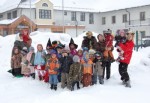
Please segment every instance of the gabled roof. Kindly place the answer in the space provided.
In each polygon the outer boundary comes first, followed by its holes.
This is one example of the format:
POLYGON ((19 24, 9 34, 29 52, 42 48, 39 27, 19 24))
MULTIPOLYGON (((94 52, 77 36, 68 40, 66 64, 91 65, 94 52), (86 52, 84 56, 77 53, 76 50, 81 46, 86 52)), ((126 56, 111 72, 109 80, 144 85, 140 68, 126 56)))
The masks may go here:
POLYGON ((36 26, 37 25, 26 16, 24 15, 21 16, 13 19, 8 20, 4 20, 0 21, 0 25, 8 25, 10 27, 15 27, 20 23, 23 21, 27 21, 28 23, 32 22, 32 25, 35 29, 36 26))
POLYGON ((1 20, 0 23, 0 25, 7 25, 12 23, 18 19, 19 17, 12 19, 1 20))

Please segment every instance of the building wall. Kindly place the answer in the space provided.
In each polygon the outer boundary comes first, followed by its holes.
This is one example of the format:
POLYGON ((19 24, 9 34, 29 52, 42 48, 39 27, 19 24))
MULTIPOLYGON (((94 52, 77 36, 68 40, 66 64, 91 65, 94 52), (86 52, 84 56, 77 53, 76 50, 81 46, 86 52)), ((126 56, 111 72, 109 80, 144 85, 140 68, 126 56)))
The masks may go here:
POLYGON ((139 23, 140 25, 140 12, 145 12, 145 18, 146 20, 141 22, 141 25, 148 24, 150 24, 150 5, 148 6, 146 6, 134 8, 130 8, 126 10, 127 9, 118 10, 111 11, 107 12, 104 12, 100 13, 100 24, 101 26, 100 31, 103 32, 103 30, 111 29, 114 32, 112 33, 117 33, 115 32, 119 29, 129 29, 129 28, 134 31, 138 31, 137 30, 140 32, 141 31, 145 31, 146 33, 146 35, 150 35, 150 26, 140 26, 139 23), (123 20, 122 16, 123 14, 127 14, 127 19, 129 22, 129 14, 127 11, 129 11, 130 13, 130 15, 131 25, 136 27, 132 27, 127 24, 130 22, 124 23, 123 22, 122 20, 123 20), (114 24, 112 24, 112 16, 116 16, 116 23, 114 24), (106 17, 106 24, 104 25, 102 25, 102 17, 106 17), (138 24, 139 26, 137 26, 138 24))
POLYGON ((18 16, 19 14, 19 16, 24 15, 25 15, 33 21, 35 22, 36 17, 35 12, 36 12, 35 9, 31 9, 31 18, 30 15, 30 9, 26 8, 28 9, 19 9, 18 13, 19 12, 18 16))
MULTIPOLYGON (((89 14, 90 12, 85 12, 85 21, 80 21, 80 15, 81 11, 76 11, 77 24, 80 25, 85 25, 85 29, 82 30, 82 32, 85 31, 92 31, 99 32, 100 31, 99 27, 100 29, 100 16, 98 12, 97 13, 93 12, 90 13, 93 13, 94 15, 94 24, 89 24, 89 14)), ((62 18, 62 11, 60 10, 54 10, 54 17, 55 25, 60 25, 60 27, 63 23, 62 18)), ((64 25, 68 25, 68 26, 72 25, 76 25, 76 21, 71 21, 71 12, 73 11, 66 11, 67 13, 67 15, 64 15, 64 25)), ((68 32, 67 30, 66 32, 68 32)))
POLYGON ((12 17, 11 19, 13 19, 13 12, 14 11, 18 10, 17 11, 17 16, 18 18, 19 10, 18 9, 14 9, 3 13, 2 12, 3 18, 0 20, 6 20, 7 18, 7 13, 11 13, 11 17, 12 17))
POLYGON ((48 0, 42 0, 40 1, 35 4, 36 8, 36 22, 37 24, 41 24, 42 26, 42 24, 47 25, 52 25, 53 23, 53 4, 48 0), (40 19, 39 16, 39 9, 50 10, 51 10, 51 19, 40 19), (42 7, 43 2, 44 3, 47 3, 48 5, 48 7, 42 7))

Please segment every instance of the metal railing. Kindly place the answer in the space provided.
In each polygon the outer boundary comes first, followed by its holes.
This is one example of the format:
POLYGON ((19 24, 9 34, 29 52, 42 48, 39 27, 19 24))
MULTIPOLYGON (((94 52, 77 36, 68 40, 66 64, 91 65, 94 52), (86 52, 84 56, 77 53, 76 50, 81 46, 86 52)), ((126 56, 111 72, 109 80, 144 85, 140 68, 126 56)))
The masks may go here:
POLYGON ((144 20, 139 20, 141 19, 137 20, 130 20, 130 22, 128 20, 125 24, 125 26, 128 27, 135 27, 146 26, 150 26, 150 18, 148 18, 144 20), (130 25, 128 24, 130 23, 130 25))

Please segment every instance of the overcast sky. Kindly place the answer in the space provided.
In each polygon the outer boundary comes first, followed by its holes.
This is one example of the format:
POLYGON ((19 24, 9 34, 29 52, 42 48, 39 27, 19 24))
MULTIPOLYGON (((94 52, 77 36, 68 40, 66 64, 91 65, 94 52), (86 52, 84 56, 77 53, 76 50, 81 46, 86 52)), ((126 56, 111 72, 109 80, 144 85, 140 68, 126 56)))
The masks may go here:
MULTIPOLYGON (((150 4, 150 0, 64 0, 65 3, 63 4, 67 7, 73 7, 88 8, 93 8, 100 11, 106 11, 119 9, 131 7, 137 6, 146 5, 150 4)), ((61 6, 61 4, 62 0, 51 0, 54 4, 56 6, 61 6)), ((0 0, 1 2, 0 4, 2 5, 6 0, 0 0)))

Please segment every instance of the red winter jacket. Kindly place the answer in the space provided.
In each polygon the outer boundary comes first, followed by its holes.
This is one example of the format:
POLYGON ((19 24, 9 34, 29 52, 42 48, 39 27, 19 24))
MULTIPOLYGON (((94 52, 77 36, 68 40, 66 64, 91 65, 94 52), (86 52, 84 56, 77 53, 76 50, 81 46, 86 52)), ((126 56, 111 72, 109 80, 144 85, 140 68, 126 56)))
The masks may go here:
POLYGON ((124 43, 120 43, 119 45, 120 47, 124 52, 123 56, 124 58, 125 59, 119 61, 123 63, 129 64, 132 56, 132 52, 134 45, 133 41, 127 41, 127 42, 123 44, 124 43))
POLYGON ((105 41, 106 47, 112 47, 113 45, 113 41, 114 37, 110 34, 105 34, 104 37, 105 37, 105 41))

